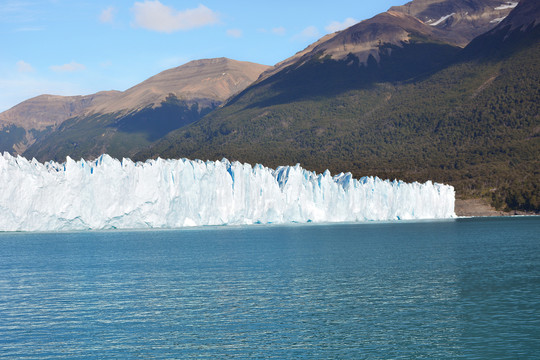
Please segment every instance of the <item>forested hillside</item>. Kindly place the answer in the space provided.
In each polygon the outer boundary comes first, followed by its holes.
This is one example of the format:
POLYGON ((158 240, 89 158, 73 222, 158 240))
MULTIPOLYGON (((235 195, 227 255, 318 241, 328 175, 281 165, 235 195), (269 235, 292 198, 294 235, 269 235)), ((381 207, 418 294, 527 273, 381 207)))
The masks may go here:
POLYGON ((225 106, 192 125, 175 132, 155 146, 138 154, 139 160, 151 156, 211 159, 226 158, 271 166, 300 163, 306 168, 322 171, 328 168, 334 173, 350 170, 356 177, 367 175, 415 181, 433 180, 453 184, 456 188, 458 197, 484 197, 500 208, 540 211, 540 63, 539 26, 517 29, 502 25, 499 30, 473 43, 463 51, 454 51, 449 46, 420 39, 415 49, 405 46, 394 50, 387 59, 351 67, 352 58, 339 61, 321 57, 299 67, 293 66, 247 89, 225 106), (403 72, 391 74, 397 59, 403 64, 405 59, 430 47, 447 49, 446 60, 434 58, 424 70, 407 66, 403 72))

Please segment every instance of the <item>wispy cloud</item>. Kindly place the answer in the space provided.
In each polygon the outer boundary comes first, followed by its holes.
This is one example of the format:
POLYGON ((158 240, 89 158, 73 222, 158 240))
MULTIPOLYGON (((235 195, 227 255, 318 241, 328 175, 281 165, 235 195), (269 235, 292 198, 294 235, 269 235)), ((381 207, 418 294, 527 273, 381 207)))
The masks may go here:
POLYGON ((50 66, 50 69, 55 72, 73 72, 82 71, 86 69, 86 66, 82 64, 77 63, 73 61, 69 63, 62 65, 56 65, 50 66))
POLYGON ((282 36, 286 34, 286 30, 284 27, 280 26, 281 27, 277 27, 273 28, 270 30, 264 28, 260 28, 256 31, 263 33, 271 33, 273 34, 282 36))
POLYGON ((31 2, 27 1, 9 0, 4 0, 0 8, 0 20, 13 23, 18 22, 28 22, 33 21, 36 13, 35 9, 35 5, 31 2))
POLYGON ((108 68, 109 68, 113 65, 112 61, 108 60, 104 61, 103 60, 100 64, 101 67, 105 69, 108 68))
POLYGON ((315 39, 320 37, 320 34, 318 30, 315 26, 309 26, 294 36, 293 37, 292 39, 296 41, 306 41, 315 39))
POLYGON ((27 73, 34 72, 35 70, 30 64, 22 60, 19 60, 16 64, 17 70, 18 72, 23 73, 27 73))
POLYGON ((227 36, 235 38, 239 38, 242 37, 243 33, 242 30, 238 29, 228 29, 226 32, 227 36))
POLYGON ((135 2, 132 10, 135 16, 134 25, 138 27, 159 32, 170 33, 182 30, 188 30, 217 23, 220 20, 218 14, 205 6, 200 4, 197 8, 179 11, 163 4, 157 0, 146 0, 143 2, 135 2))
POLYGON ((282 36, 285 35, 286 31, 287 30, 283 27, 276 27, 271 30, 274 34, 282 36))
POLYGON ((332 33, 338 31, 343 30, 357 23, 358 22, 356 19, 352 18, 348 18, 343 21, 344 22, 334 21, 330 23, 330 24, 325 27, 325 30, 330 33, 332 33))
POLYGON ((116 11, 116 10, 114 7, 110 6, 102 11, 99 17, 100 22, 105 23, 112 23, 114 22, 114 18, 116 11))

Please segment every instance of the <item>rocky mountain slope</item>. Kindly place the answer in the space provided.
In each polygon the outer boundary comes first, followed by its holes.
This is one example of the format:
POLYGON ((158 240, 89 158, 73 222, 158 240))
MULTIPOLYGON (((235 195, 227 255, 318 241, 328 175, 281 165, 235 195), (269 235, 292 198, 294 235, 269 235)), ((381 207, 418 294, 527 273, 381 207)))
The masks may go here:
MULTIPOLYGON (((485 34, 476 38, 464 50, 437 37, 440 32, 425 30, 428 25, 404 15, 399 23, 409 39, 398 44, 381 42, 377 47, 378 59, 372 52, 364 63, 352 53, 337 61, 322 50, 321 56, 306 56, 326 47, 324 40, 288 65, 262 79, 198 122, 172 133, 154 146, 138 155, 138 160, 154 156, 217 159, 223 157, 272 166, 299 163, 308 168, 323 172, 327 168, 333 172, 350 171, 357 177, 369 175, 413 181, 433 180, 449 183, 456 187, 459 197, 486 197, 496 206, 533 211, 540 211, 540 107, 540 48, 539 3, 535 0, 522 0, 518 6, 507 4, 512 13, 485 34)), ((374 18, 352 27, 362 31, 351 39, 363 39, 377 33, 370 30, 394 26, 394 22, 378 21, 374 18)), ((395 16, 391 12, 375 18, 384 20, 395 16)))
POLYGON ((403 13, 414 17, 426 24, 440 31, 441 38, 447 42, 461 46, 465 46, 474 38, 488 31, 504 19, 512 9, 516 7, 519 1, 483 0, 414 0, 404 5, 393 7, 389 10, 403 13))
POLYGON ((93 95, 64 97, 60 96, 44 95, 26 101, 0 114, 0 150, 15 153, 22 153, 42 159, 61 158, 67 155, 78 156, 96 156, 109 149, 108 141, 117 142, 122 138, 122 149, 128 150, 135 146, 143 146, 172 130, 196 120, 221 104, 230 96, 242 90, 258 78, 261 72, 270 67, 264 65, 221 58, 192 61, 184 65, 164 71, 123 92, 114 91, 102 92, 93 95), (131 146, 129 136, 135 134, 131 146))
MULTIPOLYGON (((224 59, 199 60, 163 72, 123 92, 104 92, 92 95, 75 97, 41 96, 24 102, 0 115, 0 151, 8 151, 46 159, 52 158, 60 160, 68 154, 87 156, 110 149, 107 145, 111 129, 130 134, 139 133, 133 146, 124 147, 144 146, 170 131, 196 120, 251 84, 263 71, 260 82, 278 73, 283 78, 283 70, 287 68, 289 80, 280 82, 282 87, 290 86, 289 93, 301 94, 303 89, 293 85, 301 78, 311 85, 309 79, 322 58, 342 61, 339 66, 348 65, 349 81, 335 80, 331 71, 327 72, 328 87, 341 91, 357 84, 383 80, 403 80, 438 67, 477 35, 491 29, 507 16, 517 3, 498 0, 414 0, 405 5, 393 7, 388 11, 344 30, 326 36, 302 51, 271 68, 261 65, 224 59), (79 127, 97 126, 96 118, 106 131, 93 131, 95 136, 100 136, 99 146, 82 145, 87 141, 77 135, 79 127), (160 118, 156 129, 151 128, 152 118, 160 118), (63 141, 62 149, 55 150, 54 141, 63 141), (165 116, 181 119, 177 121, 166 121, 165 116), (68 118, 71 123, 59 127, 68 118), (306 64, 300 71, 296 70, 306 64)), ((309 86, 310 93, 325 93, 309 86)))
POLYGON ((62 122, 72 117, 83 114, 87 109, 114 98, 121 93, 114 91, 106 91, 86 96, 69 96, 41 95, 25 101, 4 112, 0 113, 0 150, 21 153, 39 137, 58 127, 62 122))
POLYGON ((464 47, 475 37, 488 31, 494 27, 507 16, 517 3, 498 0, 414 0, 402 6, 391 7, 388 11, 343 30, 325 36, 290 58, 279 63, 273 68, 264 73, 262 78, 266 78, 293 64, 297 65, 316 58, 328 57, 334 60, 342 60, 351 55, 359 59, 359 63, 366 63, 370 56, 378 61, 381 44, 400 46, 416 35, 429 38, 433 41, 441 41, 453 46, 464 47))
POLYGON ((93 107, 90 111, 102 114, 137 110, 150 106, 156 107, 163 102, 171 95, 186 102, 188 106, 196 103, 201 107, 211 107, 222 103, 234 94, 238 93, 256 80, 263 71, 267 70, 269 66, 254 63, 238 61, 225 58, 217 58, 192 61, 184 65, 164 71, 123 92, 117 97, 93 107))
MULTIPOLYGON (((498 207, 534 211, 540 211, 540 104, 540 50, 539 1, 523 0, 519 3, 497 0, 414 0, 341 31, 328 35, 272 68, 258 67, 239 84, 240 75, 229 77, 235 62, 225 59, 214 60, 213 64, 195 62, 184 66, 182 74, 164 72, 123 93, 115 94, 113 100, 97 101, 77 115, 50 129, 24 152, 25 156, 45 160, 96 156, 105 151, 116 157, 129 156, 138 160, 156 157, 215 159, 226 158, 271 166, 300 163, 305 167, 320 172, 329 169, 333 172, 350 171, 357 177, 369 175, 413 181, 433 180, 453 184, 460 198, 473 197, 486 199, 498 207)), ((12 123, 8 129, 7 144, 23 132, 12 123)))

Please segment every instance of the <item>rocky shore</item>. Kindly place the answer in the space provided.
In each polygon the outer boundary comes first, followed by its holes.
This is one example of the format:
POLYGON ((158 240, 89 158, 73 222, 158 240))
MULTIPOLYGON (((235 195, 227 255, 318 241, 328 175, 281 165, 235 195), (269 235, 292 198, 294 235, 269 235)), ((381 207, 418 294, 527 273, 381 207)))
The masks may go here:
POLYGON ((497 210, 489 204, 486 200, 482 199, 455 199, 455 212, 457 216, 464 217, 472 216, 477 217, 500 216, 527 215, 539 215, 537 214, 528 212, 520 211, 511 211, 507 212, 499 210, 497 210))

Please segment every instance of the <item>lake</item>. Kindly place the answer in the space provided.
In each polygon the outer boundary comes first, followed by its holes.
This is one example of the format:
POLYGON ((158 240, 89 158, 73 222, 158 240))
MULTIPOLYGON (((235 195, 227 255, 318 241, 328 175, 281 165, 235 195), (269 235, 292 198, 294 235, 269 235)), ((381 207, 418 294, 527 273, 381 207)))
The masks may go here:
POLYGON ((534 359, 540 354, 540 217, 535 217, 501 218, 321 225, 312 224, 281 226, 213 227, 166 231, 119 231, 55 233, 0 233, 0 359, 224 359, 534 359))

